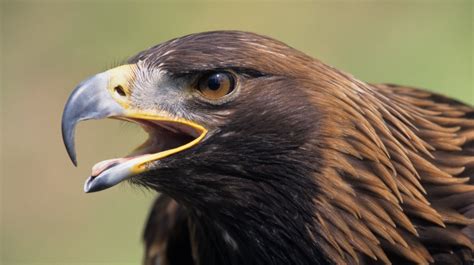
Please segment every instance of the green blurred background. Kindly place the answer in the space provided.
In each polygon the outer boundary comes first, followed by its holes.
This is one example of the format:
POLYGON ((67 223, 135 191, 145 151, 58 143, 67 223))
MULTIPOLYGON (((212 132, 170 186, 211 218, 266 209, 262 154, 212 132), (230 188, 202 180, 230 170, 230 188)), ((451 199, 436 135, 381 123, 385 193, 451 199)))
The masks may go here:
POLYGON ((124 184, 101 193, 87 194, 82 193, 83 183, 94 163, 100 160, 124 155, 146 138, 140 128, 112 121, 88 122, 79 126, 77 137, 79 168, 74 168, 68 158, 61 142, 60 119, 63 106, 69 93, 76 84, 89 75, 102 71, 139 51, 157 43, 189 33, 219 29, 237 29, 251 31, 275 37, 365 81, 398 83, 428 88, 474 104, 473 67, 473 1, 445 1, 301 2, 292 1, 284 2, 129 2, 3 1, 1 5, 1 153, 1 261, 5 264, 138 264, 142 255, 140 236, 149 206, 155 195, 124 184))

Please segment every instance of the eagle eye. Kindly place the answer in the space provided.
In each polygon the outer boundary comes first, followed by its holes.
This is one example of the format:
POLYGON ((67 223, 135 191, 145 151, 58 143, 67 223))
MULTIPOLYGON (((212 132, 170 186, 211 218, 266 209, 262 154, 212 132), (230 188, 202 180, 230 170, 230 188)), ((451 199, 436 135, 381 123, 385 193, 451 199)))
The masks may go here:
POLYGON ((118 85, 114 87, 114 91, 119 95, 123 97, 127 95, 126 94, 123 87, 120 85, 118 85))
POLYGON ((209 74, 202 76, 198 82, 198 89, 203 96, 208 99, 212 100, 216 100, 230 93, 234 90, 235 85, 235 81, 233 77, 230 73, 226 72, 214 72, 209 74))

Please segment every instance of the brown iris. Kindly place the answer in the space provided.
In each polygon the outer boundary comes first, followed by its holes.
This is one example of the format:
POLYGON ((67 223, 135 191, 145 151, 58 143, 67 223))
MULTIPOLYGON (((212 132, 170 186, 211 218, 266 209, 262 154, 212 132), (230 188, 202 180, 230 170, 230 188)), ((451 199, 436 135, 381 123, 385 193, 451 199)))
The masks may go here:
POLYGON ((203 76, 198 83, 198 89, 204 97, 208 99, 215 100, 220 98, 232 92, 234 88, 235 84, 234 79, 230 73, 224 72, 215 72, 203 76))

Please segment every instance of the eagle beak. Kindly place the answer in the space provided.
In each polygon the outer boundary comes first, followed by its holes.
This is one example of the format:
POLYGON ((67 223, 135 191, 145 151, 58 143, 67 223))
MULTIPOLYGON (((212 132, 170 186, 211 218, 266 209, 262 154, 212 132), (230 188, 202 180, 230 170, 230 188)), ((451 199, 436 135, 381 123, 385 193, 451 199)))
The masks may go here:
POLYGON ((78 122, 91 119, 98 119, 111 118, 129 121, 140 124, 149 134, 149 139, 130 155, 126 157, 106 160, 98 163, 93 167, 91 175, 86 182, 84 188, 85 192, 94 192, 109 188, 128 178, 146 171, 148 163, 187 149, 197 144, 203 139, 207 132, 203 126, 187 120, 174 118, 160 110, 159 114, 140 111, 131 108, 128 100, 136 69, 136 65, 124 65, 96 75, 82 82, 74 89, 65 106, 62 118, 62 136, 68 154, 73 164, 77 166, 77 160, 74 139, 76 126, 78 122))
POLYGON ((62 118, 62 134, 64 143, 69 156, 75 166, 77 166, 77 160, 74 140, 76 124, 80 121, 92 119, 101 119, 116 116, 120 116, 124 114, 123 108, 115 101, 105 88, 108 82, 108 78, 106 73, 101 73, 90 78, 82 82, 74 89, 65 106, 62 118))

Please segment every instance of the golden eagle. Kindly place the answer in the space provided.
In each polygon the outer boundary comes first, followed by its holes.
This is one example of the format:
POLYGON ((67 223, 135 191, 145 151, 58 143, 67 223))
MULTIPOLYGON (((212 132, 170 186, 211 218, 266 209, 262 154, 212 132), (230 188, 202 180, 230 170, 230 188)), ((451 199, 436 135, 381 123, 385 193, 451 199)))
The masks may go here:
POLYGON ((79 84, 72 93, 65 107, 62 122, 63 139, 71 159, 75 164, 74 129, 80 120, 110 118, 137 123, 149 134, 148 140, 126 157, 107 160, 95 165, 85 185, 86 193, 103 190, 125 180, 161 193, 151 211, 144 235, 146 247, 145 264, 410 264, 472 264, 474 241, 474 108, 444 96, 410 87, 384 84, 368 84, 323 63, 274 39, 247 32, 233 31, 213 31, 185 36, 154 46, 130 58, 126 64, 95 75, 79 84))

